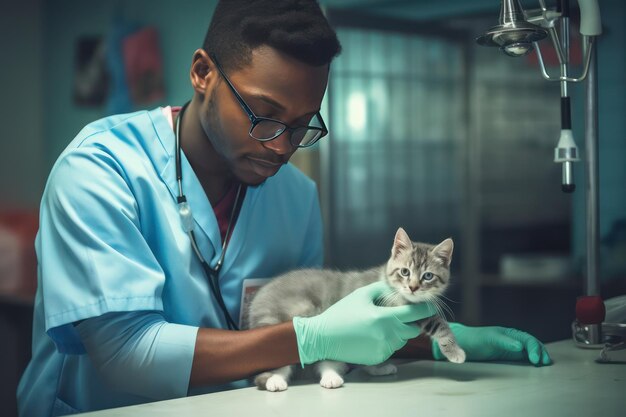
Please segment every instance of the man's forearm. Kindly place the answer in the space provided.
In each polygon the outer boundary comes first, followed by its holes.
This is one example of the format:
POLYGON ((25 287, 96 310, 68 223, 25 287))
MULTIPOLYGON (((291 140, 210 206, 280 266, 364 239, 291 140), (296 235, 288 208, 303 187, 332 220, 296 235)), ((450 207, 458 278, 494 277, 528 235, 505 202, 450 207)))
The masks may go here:
POLYGON ((430 337, 426 335, 422 334, 416 338, 409 340, 405 346, 394 354, 393 358, 429 359, 433 359, 432 346, 430 337))
POLYGON ((228 382, 248 377, 265 370, 272 369, 299 363, 299 357, 296 337, 292 322, 287 322, 281 324, 243 331, 233 331, 217 329, 200 328, 197 335, 189 386, 194 387, 228 382))
MULTIPOLYGON (((223 383, 249 377, 263 371, 300 363, 296 337, 291 321, 277 325, 242 331, 234 331, 203 328, 199 329, 197 336, 189 386, 193 387, 223 383)), ((431 341, 428 336, 422 335, 409 341, 405 346, 394 354, 394 358, 433 359, 431 341)))

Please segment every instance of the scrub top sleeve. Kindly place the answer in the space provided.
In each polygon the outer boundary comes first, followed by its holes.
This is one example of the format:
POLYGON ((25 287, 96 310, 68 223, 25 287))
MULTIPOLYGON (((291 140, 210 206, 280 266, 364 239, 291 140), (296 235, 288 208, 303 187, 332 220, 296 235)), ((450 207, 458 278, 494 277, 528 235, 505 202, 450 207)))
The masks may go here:
POLYGON ((82 321, 76 328, 94 366, 106 382, 118 390, 155 400, 162 400, 187 396, 198 327, 168 323, 160 313, 146 312, 110 313, 82 321))
POLYGON ((124 170, 112 156, 95 147, 74 149, 60 159, 52 170, 42 201, 39 233, 37 245, 40 268, 40 283, 43 299, 46 332, 55 342, 61 353, 84 353, 84 348, 71 323, 110 312, 149 310, 163 311, 161 296, 165 279, 164 274, 142 234, 137 203, 124 175, 124 170))
POLYGON ((323 226, 317 189, 314 185, 314 189, 312 193, 311 208, 307 227, 305 232, 303 250, 299 263, 299 268, 321 268, 323 265, 323 226))

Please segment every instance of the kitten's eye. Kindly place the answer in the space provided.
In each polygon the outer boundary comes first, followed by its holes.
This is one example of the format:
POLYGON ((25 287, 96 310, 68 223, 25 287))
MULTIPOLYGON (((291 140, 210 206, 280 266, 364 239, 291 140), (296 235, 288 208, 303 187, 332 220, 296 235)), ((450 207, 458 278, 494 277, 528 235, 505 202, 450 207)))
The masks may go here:
POLYGON ((431 281, 434 277, 434 276, 431 272, 427 272, 423 274, 422 279, 425 281, 431 281))
POLYGON ((403 268, 400 270, 400 274, 405 277, 408 277, 410 274, 410 270, 407 268, 403 268))

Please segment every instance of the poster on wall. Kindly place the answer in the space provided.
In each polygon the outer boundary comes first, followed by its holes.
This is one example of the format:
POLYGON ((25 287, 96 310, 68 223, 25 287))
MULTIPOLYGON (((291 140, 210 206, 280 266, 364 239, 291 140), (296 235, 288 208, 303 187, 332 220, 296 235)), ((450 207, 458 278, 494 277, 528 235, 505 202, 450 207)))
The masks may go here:
POLYGON ((122 42, 122 51, 127 83, 131 100, 135 106, 143 106, 151 104, 164 98, 164 85, 161 54, 157 30, 152 27, 146 27, 131 34, 124 38, 122 42))
POLYGON ((90 107, 95 107, 103 105, 107 96, 109 79, 106 67, 105 45, 104 38, 99 36, 84 36, 77 39, 75 46, 74 64, 75 70, 73 86, 73 96, 74 102, 77 106, 90 107))

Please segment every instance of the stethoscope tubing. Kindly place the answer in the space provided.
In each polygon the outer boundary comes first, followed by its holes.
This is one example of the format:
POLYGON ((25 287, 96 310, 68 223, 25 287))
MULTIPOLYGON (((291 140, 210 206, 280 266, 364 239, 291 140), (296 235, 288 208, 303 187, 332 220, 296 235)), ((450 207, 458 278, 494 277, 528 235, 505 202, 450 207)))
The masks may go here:
POLYGON ((241 183, 238 188, 233 208, 231 212, 227 229, 222 245, 221 252, 215 267, 210 266, 201 253, 197 243, 193 229, 193 220, 192 213, 183 190, 182 179, 181 151, 180 136, 180 126, 184 112, 189 103, 186 103, 181 109, 176 119, 175 140, 176 153, 175 155, 176 175, 178 187, 178 193, 177 200, 179 207, 179 211, 183 225, 183 229, 187 232, 194 252, 201 264, 206 275, 209 286, 223 314, 229 329, 234 330, 240 330, 229 313, 224 301, 219 284, 219 273, 221 269, 230 237, 233 220, 238 207, 241 191, 241 183))

